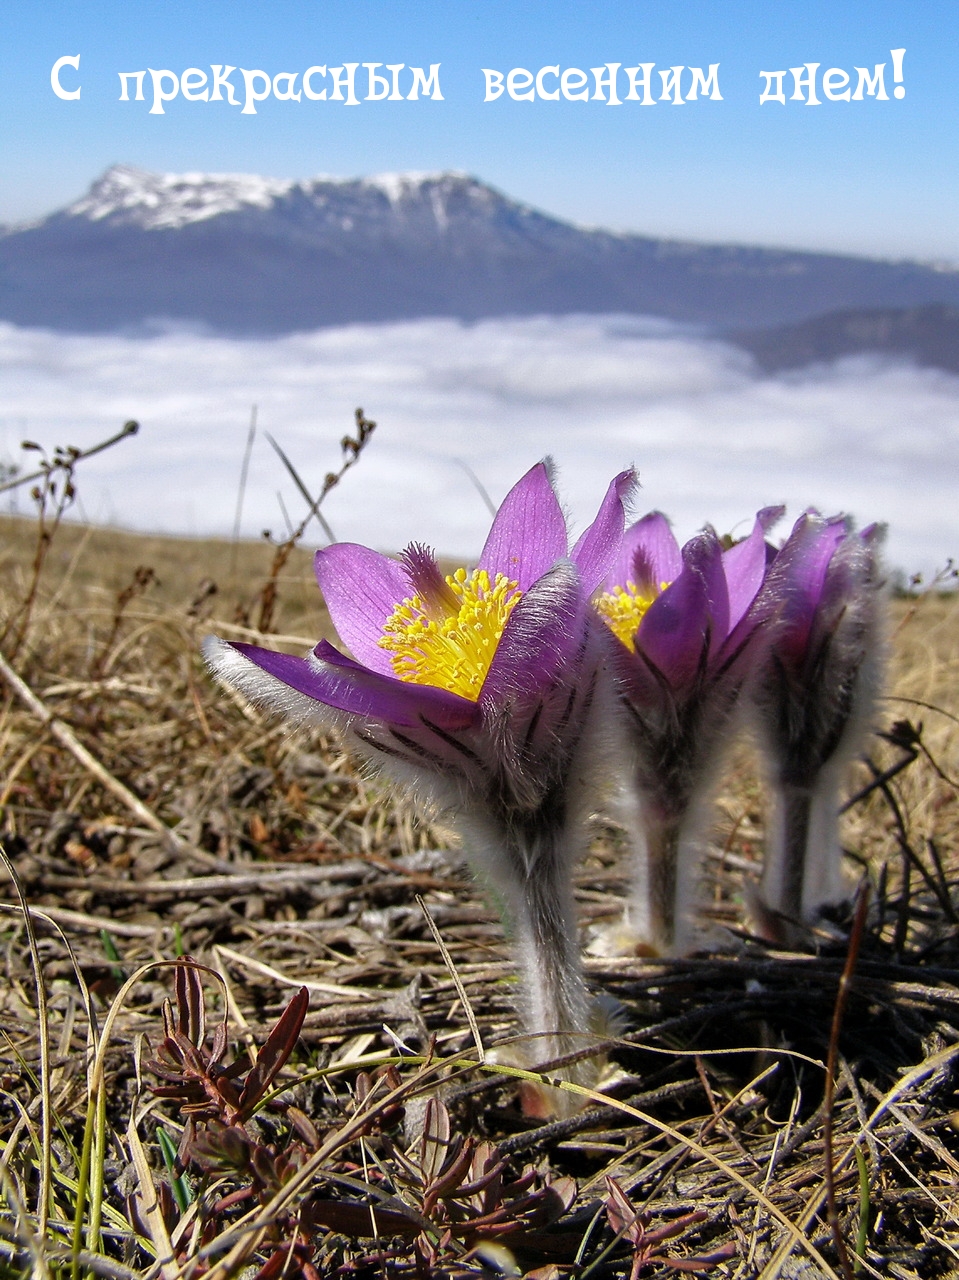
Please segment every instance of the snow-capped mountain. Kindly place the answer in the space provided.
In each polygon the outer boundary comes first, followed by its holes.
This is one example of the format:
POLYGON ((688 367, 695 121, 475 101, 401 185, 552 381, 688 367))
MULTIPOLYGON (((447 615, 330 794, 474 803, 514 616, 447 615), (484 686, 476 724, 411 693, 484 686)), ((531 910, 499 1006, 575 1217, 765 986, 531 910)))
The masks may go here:
MULTIPOLYGON (((425 193, 439 227, 446 220, 445 201, 452 192, 469 189, 469 197, 480 202, 494 193, 462 173, 388 173, 360 179, 341 179, 323 176, 307 181, 284 180, 249 174, 156 174, 119 164, 95 181, 86 195, 63 211, 64 215, 117 225, 136 226, 145 230, 176 229, 222 215, 249 210, 270 210, 293 200, 337 216, 336 204, 344 199, 362 200, 365 194, 372 196, 371 206, 381 205, 383 196, 391 208, 420 201, 425 193)), ((340 218, 340 228, 352 230, 348 222, 340 218)))
POLYGON ((87 194, 64 210, 65 216, 118 225, 137 226, 145 230, 173 229, 245 208, 268 209, 275 200, 287 195, 294 182, 244 174, 155 174, 118 164, 93 183, 87 194))
POLYGON ((910 263, 723 245, 701 245, 579 228, 515 201, 465 173, 393 174, 353 179, 280 180, 252 175, 157 174, 119 165, 107 171, 78 202, 28 226, 8 228, 0 235, 0 319, 70 331, 109 331, 161 320, 198 323, 232 334, 282 333, 328 325, 445 315, 463 318, 581 312, 646 314, 726 330, 781 325, 840 308, 900 307, 939 302, 959 306, 959 272, 910 263))

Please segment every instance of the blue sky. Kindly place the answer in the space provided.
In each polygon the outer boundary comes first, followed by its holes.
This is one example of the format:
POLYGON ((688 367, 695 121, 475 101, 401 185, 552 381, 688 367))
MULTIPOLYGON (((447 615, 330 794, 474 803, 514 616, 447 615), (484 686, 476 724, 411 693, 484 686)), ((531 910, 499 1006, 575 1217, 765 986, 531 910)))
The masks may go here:
POLYGON ((0 18, 0 221, 33 218, 71 201, 109 164, 122 161, 150 169, 257 172, 282 177, 454 168, 472 172, 518 198, 580 223, 700 240, 728 240, 959 262, 959 168, 955 143, 959 121, 959 7, 952 3, 864 3, 596 0, 489 0, 481 5, 450 0, 294 0, 132 4, 109 0, 50 0, 38 8, 13 0, 0 18), (145 103, 120 102, 118 72, 227 64, 275 73, 352 61, 439 65, 444 101, 343 104, 267 101, 252 116, 224 103, 171 102, 159 116, 145 103), (718 64, 722 101, 609 105, 601 102, 484 102, 483 68, 592 67, 609 61, 662 67, 718 64), (848 70, 884 62, 888 101, 759 104, 760 72, 808 63, 848 70), (80 101, 60 101, 50 88, 50 68, 59 56, 80 54, 80 70, 65 69, 64 86, 82 85, 80 101), (902 100, 894 99, 890 49, 905 47, 902 100))

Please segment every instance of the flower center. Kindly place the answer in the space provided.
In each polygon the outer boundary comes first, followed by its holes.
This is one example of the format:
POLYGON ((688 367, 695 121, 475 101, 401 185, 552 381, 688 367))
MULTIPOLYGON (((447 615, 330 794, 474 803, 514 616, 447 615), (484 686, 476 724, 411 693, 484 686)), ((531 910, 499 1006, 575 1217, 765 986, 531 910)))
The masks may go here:
POLYGON ((604 593, 595 600, 595 609, 617 637, 631 652, 635 652, 635 635, 644 615, 658 596, 669 584, 662 581, 658 590, 651 584, 647 584, 641 589, 631 580, 623 586, 617 586, 610 592, 604 593))
POLYGON ((444 579, 452 593, 449 604, 444 601, 427 604, 419 594, 405 599, 396 606, 385 624, 379 646, 390 651, 393 670, 400 680, 440 687, 471 700, 477 700, 509 616, 522 595, 517 583, 498 573, 492 585, 486 570, 468 571, 462 568, 444 579))

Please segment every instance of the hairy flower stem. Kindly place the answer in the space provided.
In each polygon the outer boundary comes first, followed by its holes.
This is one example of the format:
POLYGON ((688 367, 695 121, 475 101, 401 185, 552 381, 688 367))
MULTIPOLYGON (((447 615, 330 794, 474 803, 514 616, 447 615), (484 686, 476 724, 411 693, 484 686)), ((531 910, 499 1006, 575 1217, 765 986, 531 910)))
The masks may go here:
POLYGON ((566 859, 541 850, 532 864, 513 912, 519 958, 527 994, 529 1031, 539 1037, 530 1048, 534 1060, 545 1061, 583 1047, 582 1035, 588 1028, 588 1003, 585 982, 582 976, 574 910, 566 859))
POLYGON ((764 905, 788 922, 799 924, 810 921, 821 907, 837 903, 849 896, 842 874, 838 829, 838 801, 841 773, 837 767, 825 767, 813 783, 779 780, 773 787, 775 799, 771 825, 771 838, 762 880, 761 894, 764 905))
POLYGON ((676 955, 686 953, 693 944, 695 932, 692 916, 701 831, 697 813, 688 808, 664 815, 649 804, 642 814, 638 830, 640 845, 629 925, 647 945, 649 953, 655 955, 676 955))
POLYGON ((522 1025, 530 1040, 522 1055, 528 1062, 545 1062, 582 1048, 589 1023, 589 1001, 581 964, 571 880, 573 863, 581 850, 574 834, 582 823, 558 820, 548 801, 543 810, 524 814, 522 822, 490 822, 488 813, 463 821, 466 848, 474 864, 494 889, 513 939, 520 981, 522 1025))
POLYGON ((677 817, 663 821, 652 821, 646 824, 645 833, 647 866, 646 871, 650 887, 650 940, 665 954, 672 954, 677 944, 677 894, 681 878, 678 863, 680 847, 681 822, 677 817))
POLYGON ((811 790, 808 786, 784 783, 778 790, 774 828, 777 852, 767 860, 763 880, 763 893, 767 905, 786 916, 794 904, 801 903, 803 898, 806 854, 810 833, 811 790))

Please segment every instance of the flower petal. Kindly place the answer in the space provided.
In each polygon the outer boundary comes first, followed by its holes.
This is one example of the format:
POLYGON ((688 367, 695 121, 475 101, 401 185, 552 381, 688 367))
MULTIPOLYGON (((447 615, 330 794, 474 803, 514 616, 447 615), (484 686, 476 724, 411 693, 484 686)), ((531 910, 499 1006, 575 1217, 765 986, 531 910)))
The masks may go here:
POLYGON ((723 565, 729 594, 730 630, 737 625, 757 595, 765 576, 769 557, 765 534, 772 525, 784 512, 784 506, 764 508, 758 513, 751 534, 723 554, 723 565))
MULTIPOLYGON (((287 714, 291 706, 287 691, 345 715, 406 727, 419 726, 423 715, 447 730, 467 727, 479 717, 476 704, 437 688, 410 684, 373 672, 340 653, 326 641, 321 641, 308 660, 240 642, 222 642, 211 636, 214 643, 205 645, 205 655, 217 674, 261 702, 287 714), (237 667, 236 655, 254 670, 237 667)), ((297 715, 307 714, 301 703, 295 702, 297 715)))
POLYGON ((637 483, 636 473, 631 469, 619 474, 611 483, 595 520, 578 540, 569 557, 578 568, 585 595, 591 596, 613 567, 622 542, 625 525, 625 504, 637 483))
MULTIPOLYGON (((850 530, 836 548, 829 562, 816 608, 817 619, 813 630, 830 629, 840 626, 850 634, 856 630, 858 617, 868 610, 865 602, 874 607, 882 589, 880 554, 885 535, 885 526, 872 524, 858 534, 850 530)), ((876 630, 874 621, 867 630, 876 630)))
POLYGON ((664 583, 670 584, 681 574, 683 564, 681 551, 665 515, 659 512, 651 512, 625 530, 619 553, 606 580, 606 587, 610 590, 617 586, 624 586, 631 581, 638 587, 651 586, 658 592, 664 583))
POLYGON ((460 729, 468 727, 479 719, 477 704, 445 689, 403 681, 371 671, 341 653, 326 641, 322 641, 314 648, 312 665, 322 671, 327 679, 337 681, 337 696, 342 702, 342 710, 366 715, 394 725, 417 726, 425 716, 433 723, 447 729, 460 729), (369 707, 369 711, 360 711, 361 704, 369 707))
POLYGON ((713 530, 706 530, 688 542, 682 549, 683 568, 678 577, 650 606, 642 620, 636 638, 637 646, 674 685, 684 684, 692 680, 703 663, 718 650, 727 637, 729 626, 729 605, 720 544, 713 530))
POLYGON ((582 647, 587 617, 585 598, 576 568, 570 562, 562 561, 541 577, 516 605, 504 630, 480 694, 480 704, 486 711, 517 702, 532 704, 569 675, 570 664, 582 647))
POLYGON ((522 590, 526 591, 559 560, 566 558, 568 542, 565 520, 546 464, 538 463, 511 489, 497 512, 479 560, 478 567, 487 571, 493 579, 498 572, 517 582, 522 590))
MULTIPOLYGON (((225 686, 237 689, 253 703, 264 707, 296 724, 318 722, 333 725, 342 724, 342 717, 294 685, 280 678, 271 671, 253 661, 241 648, 252 650, 253 646, 240 646, 209 634, 202 643, 203 656, 214 676, 225 686)), ((292 660, 303 664, 302 659, 292 660)))
POLYGON ((418 596, 429 614, 457 612, 460 606, 460 602, 443 575, 430 548, 418 543, 412 543, 401 553, 400 562, 408 576, 411 594, 418 596))
POLYGON ((777 553, 769 570, 768 581, 771 593, 780 600, 782 622, 785 630, 777 645, 781 651, 799 654, 805 647, 822 594, 830 561, 848 532, 850 522, 843 516, 826 519, 813 512, 806 512, 799 518, 784 545, 777 553))
POLYGON ((315 574, 340 639, 358 661, 371 670, 386 675, 393 674, 389 654, 378 645, 385 623, 398 603, 413 594, 407 573, 399 563, 371 549, 353 543, 337 543, 316 552, 314 560, 315 574))

